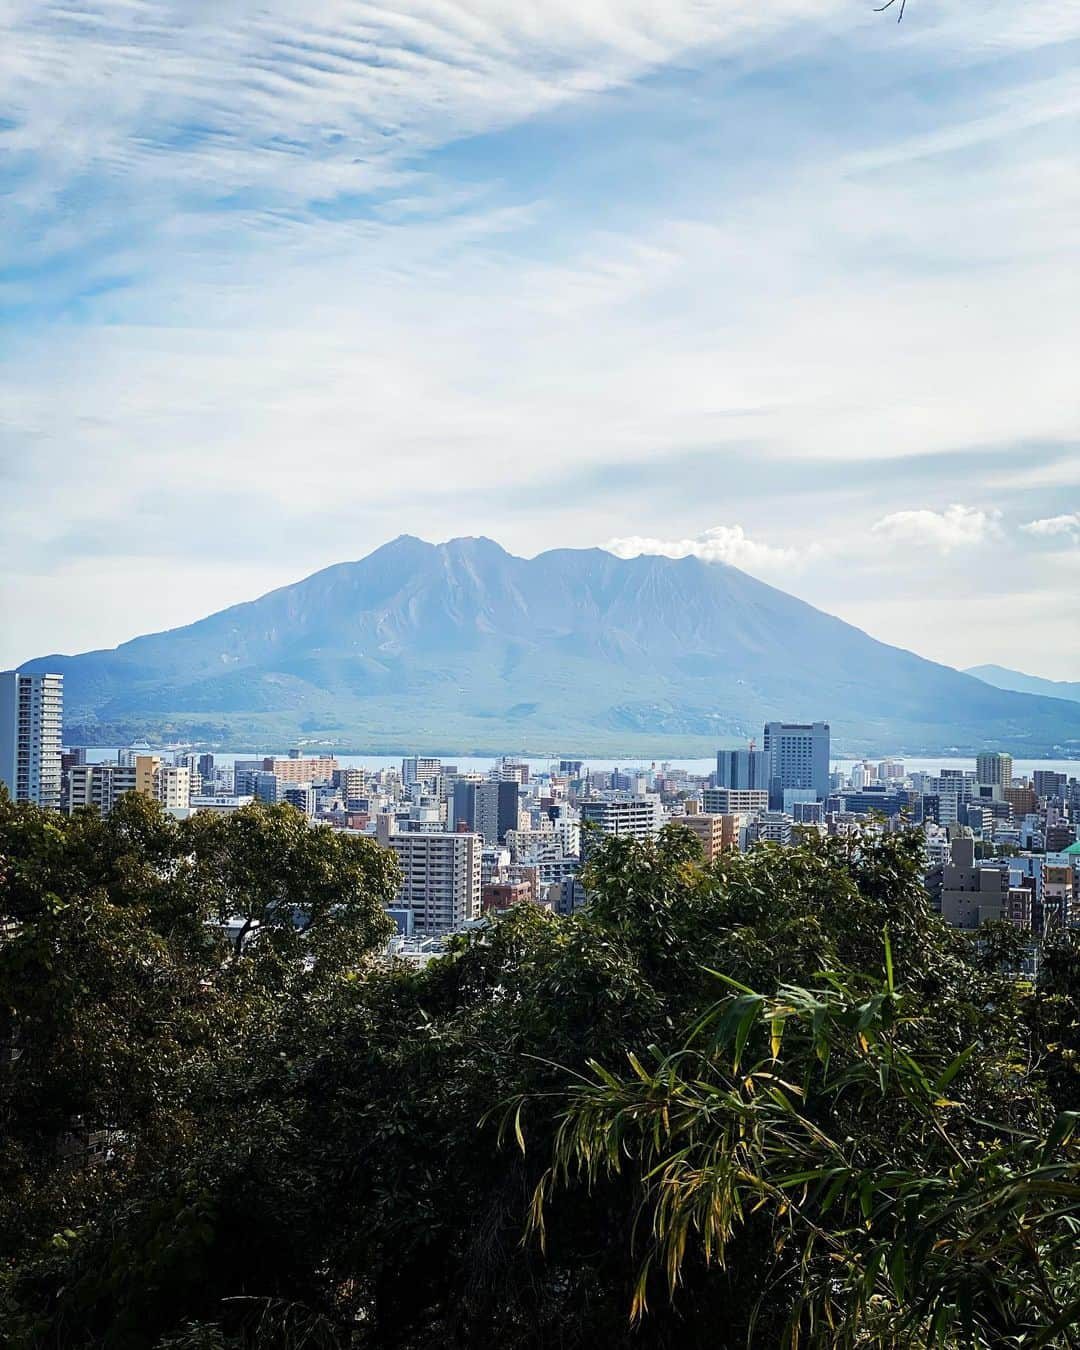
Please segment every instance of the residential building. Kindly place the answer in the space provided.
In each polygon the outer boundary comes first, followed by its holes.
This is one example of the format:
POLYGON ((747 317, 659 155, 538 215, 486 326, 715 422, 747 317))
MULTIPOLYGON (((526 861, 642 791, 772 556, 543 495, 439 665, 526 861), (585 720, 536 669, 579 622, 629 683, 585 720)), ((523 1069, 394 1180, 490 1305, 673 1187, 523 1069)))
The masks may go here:
POLYGON ((113 805, 113 785, 115 766, 110 764, 81 764, 71 765, 66 772, 65 807, 69 815, 82 808, 93 807, 102 815, 107 815, 113 805))
POLYGON ((31 674, 10 671, 0 674, 0 779, 14 801, 32 803, 59 811, 61 795, 61 748, 63 709, 63 675, 49 673, 31 674))
POLYGON ((813 788, 818 800, 824 801, 829 793, 830 728, 828 723, 796 724, 769 721, 764 727, 763 748, 768 760, 768 787, 770 806, 776 808, 782 806, 784 788, 813 788))
POLYGON ((504 842, 507 832, 519 828, 519 785, 516 779, 476 781, 460 780, 455 784, 452 802, 454 827, 459 828, 463 825, 467 830, 479 832, 489 846, 504 842))
POLYGON ((933 874, 928 879, 928 888, 939 897, 940 912, 947 922, 961 929, 978 929, 984 921, 1008 918, 1010 905, 1010 875, 1008 867, 997 864, 980 865, 974 857, 975 841, 970 835, 952 839, 949 859, 941 870, 940 876, 933 874))
POLYGON ((160 765, 155 772, 153 781, 154 797, 168 810, 187 810, 190 805, 190 770, 186 767, 171 765, 160 765))
POLYGON ((402 783, 405 788, 410 790, 417 787, 433 790, 437 785, 442 772, 441 759, 432 757, 411 756, 403 759, 401 773, 402 783))
MULTIPOLYGON (((606 797, 583 800, 580 804, 582 826, 590 826, 606 835, 628 836, 643 839, 653 836, 662 828, 665 818, 662 804, 658 796, 651 794, 612 794, 606 797)), ((582 829, 582 852, 587 855, 590 846, 589 831, 582 829)))
POLYGON ((787 846, 792 842, 793 818, 783 811, 763 811, 747 826, 747 842, 771 843, 787 846))
POLYGON ((440 934, 454 931, 467 921, 476 917, 480 911, 482 837, 476 833, 456 833, 396 832, 391 816, 382 815, 378 818, 376 836, 380 844, 394 850, 402 869, 403 879, 396 903, 413 911, 415 932, 426 934, 440 934))
POLYGON ((1033 785, 1036 795, 1041 798, 1062 799, 1064 796, 1068 780, 1066 774, 1050 770, 1042 770, 1036 769, 1033 775, 1033 785))
POLYGON ((264 757, 258 766, 263 771, 272 773, 284 783, 321 783, 331 781, 334 773, 339 767, 336 759, 328 756, 306 757, 294 753, 287 757, 264 757))
POLYGON ((976 779, 978 783, 1003 788, 1011 786, 1013 770, 1013 756, 1006 752, 983 752, 976 756, 976 779))
POLYGON ((751 814, 767 810, 769 806, 769 793, 765 788, 745 789, 735 789, 726 787, 704 788, 702 795, 702 805, 705 813, 722 815, 729 814, 751 814))
POLYGON ((296 808, 309 818, 314 816, 318 802, 318 791, 312 783, 287 783, 283 785, 280 799, 296 808))
POLYGON ((1025 816, 1036 812, 1038 805, 1038 795, 1033 787, 1023 786, 1005 786, 1002 790, 1003 799, 1011 806, 1013 816, 1017 819, 1021 819, 1025 816))
POLYGON ((737 851, 739 847, 742 818, 734 813, 719 813, 697 812, 674 818, 676 822, 692 830, 700 839, 707 862, 713 862, 722 852, 737 851))

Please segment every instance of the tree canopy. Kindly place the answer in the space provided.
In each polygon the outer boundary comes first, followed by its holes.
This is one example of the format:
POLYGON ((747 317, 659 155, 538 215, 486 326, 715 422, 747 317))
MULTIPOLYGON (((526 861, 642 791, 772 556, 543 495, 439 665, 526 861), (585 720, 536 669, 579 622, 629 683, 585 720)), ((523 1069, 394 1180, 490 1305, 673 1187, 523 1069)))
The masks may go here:
POLYGON ((1075 1131, 1079 961, 1076 945, 1059 942, 1035 984, 1006 973, 1002 943, 974 943, 931 912, 915 833, 759 848, 704 864, 696 838, 675 827, 650 842, 606 838, 589 860, 587 909, 568 919, 525 903, 453 944, 449 956, 420 968, 383 956, 396 865, 371 842, 310 827, 292 808, 260 808, 177 824, 149 803, 129 799, 109 817, 58 818, 0 801, 0 1148, 0 1319, 13 1346, 164 1350, 185 1347, 652 1347, 821 1345, 1076 1345, 1080 1169, 1075 1131))

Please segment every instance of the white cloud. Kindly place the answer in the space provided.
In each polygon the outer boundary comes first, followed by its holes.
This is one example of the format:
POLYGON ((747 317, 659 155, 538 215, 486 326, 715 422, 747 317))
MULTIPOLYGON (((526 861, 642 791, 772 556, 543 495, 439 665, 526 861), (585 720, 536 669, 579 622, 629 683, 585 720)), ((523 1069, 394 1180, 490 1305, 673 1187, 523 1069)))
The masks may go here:
POLYGON ((977 546, 1000 533, 999 512, 989 512, 954 503, 942 511, 927 509, 905 510, 888 514, 872 524, 872 533, 899 544, 934 549, 944 554, 977 546))
POLYGON ((748 537, 740 525, 720 525, 712 528, 693 538, 670 540, 641 536, 612 537, 603 547, 623 559, 645 554, 676 558, 693 556, 707 562, 723 562, 750 572, 784 572, 797 565, 801 557, 805 559, 807 551, 774 546, 748 537))
POLYGON ((1080 544, 1080 512, 1073 512, 1034 520, 1019 526, 1022 531, 1040 537, 1066 537, 1080 544))

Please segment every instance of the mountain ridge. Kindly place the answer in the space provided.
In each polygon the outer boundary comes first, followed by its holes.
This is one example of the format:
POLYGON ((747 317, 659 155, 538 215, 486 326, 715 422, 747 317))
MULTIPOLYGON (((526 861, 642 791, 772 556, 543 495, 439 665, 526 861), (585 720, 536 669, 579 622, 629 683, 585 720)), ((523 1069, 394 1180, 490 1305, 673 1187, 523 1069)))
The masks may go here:
POLYGON ((453 751, 578 747, 587 752, 691 754, 758 734, 765 718, 832 721, 837 748, 957 752, 992 744, 1030 754, 1080 752, 1080 705, 1003 690, 884 642, 727 564, 645 555, 623 560, 601 549, 551 549, 525 560, 482 535, 435 544, 404 534, 356 561, 333 564, 306 577, 186 625, 136 637, 112 649, 36 658, 19 668, 64 672, 69 739, 101 744, 130 734, 189 735, 191 739, 282 744, 314 737, 373 751, 382 746, 453 751))
POLYGON ((967 668, 963 672, 997 688, 1061 699, 1072 702, 1080 702, 1080 681, 1057 681, 1028 674, 994 664, 986 664, 967 668))

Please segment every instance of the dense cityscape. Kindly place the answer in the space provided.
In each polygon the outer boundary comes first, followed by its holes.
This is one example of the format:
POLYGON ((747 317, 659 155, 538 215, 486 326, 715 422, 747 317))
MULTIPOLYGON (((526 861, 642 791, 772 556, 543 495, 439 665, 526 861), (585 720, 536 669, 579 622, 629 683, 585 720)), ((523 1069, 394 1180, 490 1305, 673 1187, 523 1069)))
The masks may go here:
POLYGON ((70 814, 89 807, 105 815, 126 792, 142 792, 179 820, 201 812, 228 813, 257 803, 288 803, 316 826, 374 838, 395 854, 401 869, 400 893, 390 911, 398 930, 389 947, 400 956, 423 961, 443 950, 445 938, 515 904, 532 903, 567 916, 587 903, 580 872, 597 837, 611 835, 648 839, 673 822, 694 831, 707 861, 761 844, 785 847, 811 838, 918 827, 925 837, 926 884, 938 911, 952 926, 973 931, 988 921, 1005 920, 1037 941, 1049 928, 1080 924, 1080 778, 1049 768, 1018 776, 1008 752, 981 752, 973 769, 910 770, 898 759, 857 762, 841 770, 831 760, 829 723, 765 723, 759 745, 717 751, 715 771, 705 776, 669 764, 599 770, 579 758, 562 758, 539 770, 516 757, 501 757, 480 773, 434 757, 405 756, 398 767, 347 767, 330 753, 223 757, 185 747, 156 750, 146 743, 118 750, 114 760, 91 762, 86 748, 62 748, 62 676, 7 673, 0 677, 0 779, 13 797, 70 814))

